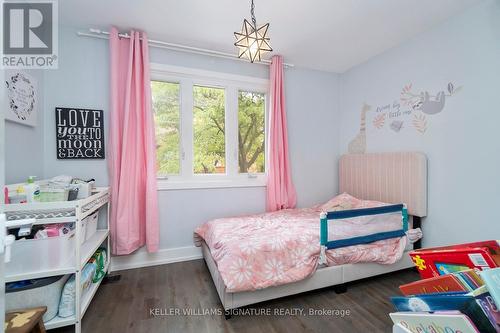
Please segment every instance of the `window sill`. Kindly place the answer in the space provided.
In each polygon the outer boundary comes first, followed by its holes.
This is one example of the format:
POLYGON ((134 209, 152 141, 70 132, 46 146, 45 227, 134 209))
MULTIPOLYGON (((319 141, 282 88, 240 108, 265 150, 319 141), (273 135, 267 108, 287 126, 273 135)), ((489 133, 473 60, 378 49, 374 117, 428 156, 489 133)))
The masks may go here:
POLYGON ((266 180, 263 178, 258 178, 254 179, 226 180, 172 180, 158 179, 157 186, 158 191, 179 190, 202 189, 236 188, 245 188, 262 187, 266 187, 266 180))

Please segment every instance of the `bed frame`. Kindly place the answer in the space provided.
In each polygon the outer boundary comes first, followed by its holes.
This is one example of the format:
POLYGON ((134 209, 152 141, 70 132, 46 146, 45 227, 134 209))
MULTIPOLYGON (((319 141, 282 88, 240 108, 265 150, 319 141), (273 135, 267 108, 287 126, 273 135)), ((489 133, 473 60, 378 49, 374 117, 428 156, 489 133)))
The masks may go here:
MULTIPOLYGON (((368 200, 374 200, 390 203, 405 203, 414 228, 420 227, 420 218, 427 216, 427 160, 425 154, 413 152, 400 152, 396 153, 358 154, 343 155, 339 162, 339 193, 346 192, 356 197, 368 200)), ((228 292, 207 245, 202 241, 202 253, 215 285, 222 304, 227 314, 232 309, 273 299, 322 288, 333 286, 337 292, 345 292, 345 283, 369 277, 414 267, 408 253, 410 249, 406 250, 401 260, 391 265, 385 265, 374 263, 361 263, 319 267, 313 275, 301 281, 255 291, 235 292, 228 292)), ((417 248, 420 244, 415 243, 413 248, 417 248)))

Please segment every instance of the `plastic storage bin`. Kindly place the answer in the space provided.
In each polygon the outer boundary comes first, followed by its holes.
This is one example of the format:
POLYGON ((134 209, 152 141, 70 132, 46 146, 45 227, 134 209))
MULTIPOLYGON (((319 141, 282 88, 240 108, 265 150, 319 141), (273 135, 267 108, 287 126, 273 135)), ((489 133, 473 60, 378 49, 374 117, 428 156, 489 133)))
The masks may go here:
POLYGON ((85 240, 88 240, 96 233, 98 224, 98 215, 99 211, 96 211, 96 212, 90 215, 84 219, 84 221, 86 225, 85 230, 86 228, 85 235, 85 240))
POLYGON ((92 192, 95 187, 95 183, 96 182, 93 181, 89 182, 74 184, 70 184, 70 188, 77 189, 77 198, 75 199, 84 199, 92 195, 92 192))
POLYGON ((6 310, 22 309, 43 306, 47 306, 47 311, 43 317, 43 321, 46 322, 57 316, 58 312, 62 289, 64 285, 69 277, 69 275, 29 280, 24 283, 24 285, 20 283, 11 283, 7 284, 5 299, 6 310))
POLYGON ((42 202, 49 202, 68 201, 69 189, 51 188, 41 186, 40 191, 40 197, 39 201, 42 202))
POLYGON ((18 194, 14 192, 15 193, 9 193, 9 202, 12 204, 18 204, 24 202, 26 202, 27 199, 26 194, 18 194))
POLYGON ((86 219, 83 219, 80 223, 81 228, 80 237, 80 245, 84 243, 86 240, 87 226, 86 219))
POLYGON ((14 275, 23 274, 27 272, 34 272, 43 270, 58 269, 71 266, 74 259, 75 247, 75 243, 72 238, 74 235, 74 230, 66 235, 55 237, 51 237, 43 239, 32 239, 15 241, 11 247, 11 261, 5 264, 6 275, 14 275))

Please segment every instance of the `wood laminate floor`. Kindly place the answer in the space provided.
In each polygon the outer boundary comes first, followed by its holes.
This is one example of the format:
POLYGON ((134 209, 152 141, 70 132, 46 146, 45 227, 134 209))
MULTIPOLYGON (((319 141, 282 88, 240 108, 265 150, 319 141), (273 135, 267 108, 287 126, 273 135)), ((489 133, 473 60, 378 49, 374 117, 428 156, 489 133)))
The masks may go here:
MULTIPOLYGON (((358 332, 392 332, 392 326, 388 313, 393 311, 389 297, 399 294, 398 285, 419 279, 415 270, 407 270, 368 279, 348 284, 348 292, 337 295, 332 288, 323 289, 267 302, 245 308, 243 311, 261 312, 261 315, 234 315, 227 321, 221 313, 221 305, 209 272, 203 260, 196 260, 187 262, 123 271, 115 273, 122 275, 120 281, 103 285, 99 289, 83 320, 82 333, 114 332, 118 333, 133 332, 183 332, 248 332, 255 333, 287 332, 337 332, 341 333, 358 332), (320 311, 325 310, 331 313, 310 315, 309 311, 320 311), (344 311, 344 317, 333 310, 344 311), (208 315, 203 311, 212 311, 208 315), (282 315, 275 314, 282 310, 282 315), (185 314, 191 310, 191 315, 185 314)), ((73 327, 48 331, 52 333, 73 332, 73 327)))

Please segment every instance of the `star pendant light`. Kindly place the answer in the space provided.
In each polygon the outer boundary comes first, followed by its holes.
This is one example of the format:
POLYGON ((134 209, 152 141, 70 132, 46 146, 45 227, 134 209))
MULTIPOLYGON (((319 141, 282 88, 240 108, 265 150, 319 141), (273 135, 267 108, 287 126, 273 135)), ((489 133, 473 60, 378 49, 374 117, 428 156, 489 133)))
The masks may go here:
POLYGON ((240 32, 235 32, 236 42, 233 44, 239 48, 238 58, 245 58, 249 60, 253 63, 255 61, 261 61, 264 54, 272 51, 270 44, 270 39, 267 34, 269 29, 269 23, 262 25, 258 27, 256 21, 254 10, 254 1, 252 0, 251 3, 251 17, 252 23, 245 19, 244 19, 242 28, 240 32))

